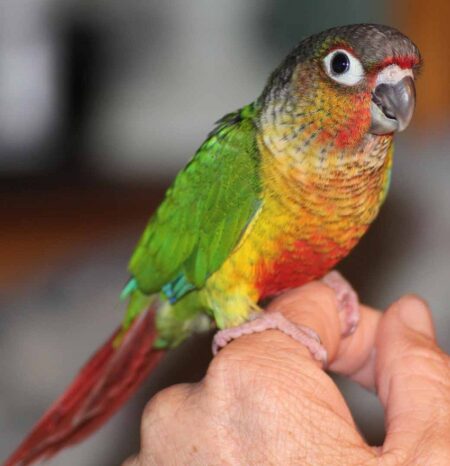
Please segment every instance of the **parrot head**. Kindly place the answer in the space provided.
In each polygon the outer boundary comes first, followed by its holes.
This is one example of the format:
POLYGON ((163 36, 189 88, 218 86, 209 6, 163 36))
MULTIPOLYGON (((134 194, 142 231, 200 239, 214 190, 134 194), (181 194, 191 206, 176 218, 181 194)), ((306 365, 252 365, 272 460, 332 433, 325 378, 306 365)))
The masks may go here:
POLYGON ((262 97, 265 119, 270 119, 271 123, 283 127, 299 126, 307 142, 329 143, 341 148, 357 146, 366 135, 391 137, 395 131, 403 131, 411 121, 415 106, 415 79, 421 65, 420 53, 412 41, 394 28, 380 25, 360 24, 333 28, 305 39, 290 53, 281 65, 272 75, 262 97))

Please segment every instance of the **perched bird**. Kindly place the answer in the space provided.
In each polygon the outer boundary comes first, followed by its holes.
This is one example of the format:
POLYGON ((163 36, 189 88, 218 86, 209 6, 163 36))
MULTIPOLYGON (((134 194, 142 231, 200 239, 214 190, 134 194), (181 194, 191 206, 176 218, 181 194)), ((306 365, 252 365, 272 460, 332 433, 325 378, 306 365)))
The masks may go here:
MULTIPOLYGON (((214 343, 216 350, 241 334, 276 327, 307 345, 317 359, 324 361, 327 356, 313 331, 295 326, 277 314, 264 314, 258 304, 264 299, 323 276, 355 246, 376 216, 388 192, 393 154, 393 133, 406 129, 412 117, 415 104, 415 79, 421 63, 419 51, 409 39, 395 29, 381 25, 361 24, 334 28, 303 40, 272 74, 260 97, 254 102, 222 118, 167 192, 164 200, 150 220, 130 261, 129 269, 131 276, 121 295, 129 301, 125 318, 121 326, 87 363, 65 393, 47 412, 5 465, 25 465, 54 454, 63 448, 84 439, 108 419, 132 394, 161 358, 165 350, 176 346, 194 332, 206 330, 216 325, 219 330, 214 343)), ((356 296, 343 279, 333 272, 324 279, 347 304, 343 331, 351 332, 358 320, 356 296)))

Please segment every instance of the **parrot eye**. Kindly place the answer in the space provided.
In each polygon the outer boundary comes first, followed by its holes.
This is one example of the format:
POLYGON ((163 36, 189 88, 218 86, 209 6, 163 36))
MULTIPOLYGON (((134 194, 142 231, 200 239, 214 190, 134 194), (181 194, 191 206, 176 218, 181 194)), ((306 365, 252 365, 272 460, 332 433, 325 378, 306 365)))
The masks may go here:
POLYGON ((364 75, 363 67, 360 61, 346 50, 339 49, 331 51, 323 60, 323 62, 326 73, 336 82, 349 86, 355 85, 363 79, 364 75))
POLYGON ((335 54, 334 54, 331 60, 331 68, 334 74, 339 75, 344 73, 349 70, 350 64, 350 60, 348 56, 346 54, 342 53, 337 53, 335 54))

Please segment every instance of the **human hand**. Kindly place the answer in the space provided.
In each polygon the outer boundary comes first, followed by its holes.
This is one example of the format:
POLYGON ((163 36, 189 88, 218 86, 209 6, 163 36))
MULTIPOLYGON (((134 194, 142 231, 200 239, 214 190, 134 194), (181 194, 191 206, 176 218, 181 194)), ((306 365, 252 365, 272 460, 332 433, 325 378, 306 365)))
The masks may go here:
POLYGON ((137 456, 126 461, 123 466, 174 465, 247 465, 260 464, 351 465, 450 464, 450 358, 440 350, 436 344, 430 312, 422 301, 412 296, 404 297, 395 303, 383 314, 361 305, 361 320, 355 334, 342 340, 336 300, 333 292, 323 284, 315 282, 283 294, 273 302, 269 308, 278 310, 295 323, 311 327, 319 334, 328 353, 330 370, 347 376, 369 389, 375 389, 385 410, 386 438, 382 447, 370 447, 358 432, 347 405, 335 384, 310 355, 307 349, 286 335, 276 330, 241 337, 228 345, 213 359, 205 377, 200 383, 177 385, 161 391, 148 403, 142 419, 141 450, 137 456))

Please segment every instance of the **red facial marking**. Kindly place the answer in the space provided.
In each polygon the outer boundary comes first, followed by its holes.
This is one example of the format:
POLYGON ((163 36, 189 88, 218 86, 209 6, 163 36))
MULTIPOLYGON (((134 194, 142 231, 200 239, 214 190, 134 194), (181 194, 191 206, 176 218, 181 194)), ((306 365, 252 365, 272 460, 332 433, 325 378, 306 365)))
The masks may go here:
POLYGON ((376 67, 377 70, 382 69, 388 66, 393 64, 398 66, 402 69, 411 69, 415 66, 419 65, 419 57, 412 55, 410 56, 392 56, 385 59, 379 64, 376 67))
POLYGON ((370 116, 369 112, 364 112, 363 110, 356 107, 354 111, 347 118, 341 128, 338 132, 335 142, 338 148, 343 148, 351 146, 359 142, 361 138, 362 133, 370 123, 370 116))
POLYGON ((348 103, 347 112, 341 123, 338 127, 338 131, 335 137, 335 145, 339 148, 343 148, 355 145, 360 141, 362 135, 367 129, 370 124, 370 114, 368 102, 370 99, 370 94, 363 91, 348 97, 348 103))

